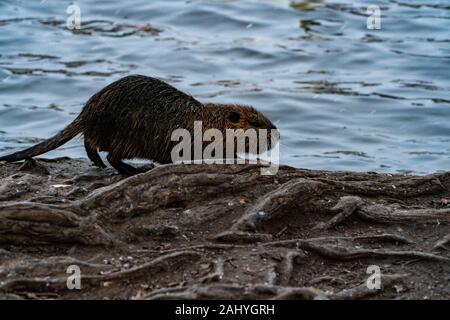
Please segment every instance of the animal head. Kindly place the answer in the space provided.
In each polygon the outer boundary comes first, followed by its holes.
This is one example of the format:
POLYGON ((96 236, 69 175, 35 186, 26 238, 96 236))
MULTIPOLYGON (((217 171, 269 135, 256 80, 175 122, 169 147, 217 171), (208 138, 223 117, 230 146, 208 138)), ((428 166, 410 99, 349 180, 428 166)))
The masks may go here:
POLYGON ((211 112, 212 116, 215 120, 215 124, 219 125, 218 129, 224 128, 229 129, 241 129, 245 130, 252 129, 266 129, 270 131, 272 129, 277 129, 275 125, 266 117, 260 112, 251 106, 232 104, 204 104, 211 112))
MULTIPOLYGON (((209 124, 208 128, 216 128, 221 130, 224 134, 227 129, 237 130, 241 129, 245 132, 249 132, 246 130, 255 130, 258 138, 263 137, 259 133, 258 129, 267 129, 267 148, 271 150, 272 144, 271 138, 272 136, 272 130, 277 130, 276 126, 265 116, 254 108, 250 106, 233 104, 205 104, 209 109, 215 120, 214 122, 209 124)), ((248 140, 245 140, 246 148, 248 150, 248 140)), ((259 150, 259 152, 266 151, 264 150, 259 150)))
POLYGON ((254 108, 250 106, 238 105, 229 105, 225 107, 226 111, 226 127, 230 129, 241 129, 245 130, 252 129, 265 129, 269 130, 273 129, 277 129, 273 123, 266 117, 261 113, 254 108))

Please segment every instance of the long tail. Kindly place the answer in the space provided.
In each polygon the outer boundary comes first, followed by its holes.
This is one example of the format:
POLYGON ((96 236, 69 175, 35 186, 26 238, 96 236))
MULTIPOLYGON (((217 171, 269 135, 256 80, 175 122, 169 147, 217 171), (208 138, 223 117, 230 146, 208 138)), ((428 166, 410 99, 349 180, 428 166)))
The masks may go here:
POLYGON ((70 124, 67 127, 51 138, 44 141, 36 145, 24 150, 8 155, 0 157, 0 161, 5 161, 12 162, 17 161, 36 156, 57 148, 70 140, 78 134, 82 132, 83 129, 81 117, 79 116, 70 124))

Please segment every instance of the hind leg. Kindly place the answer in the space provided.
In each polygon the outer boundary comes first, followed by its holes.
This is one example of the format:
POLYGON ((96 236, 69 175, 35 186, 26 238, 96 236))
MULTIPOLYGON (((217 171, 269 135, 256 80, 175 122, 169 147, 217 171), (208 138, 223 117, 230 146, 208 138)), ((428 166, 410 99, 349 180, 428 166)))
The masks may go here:
POLYGON ((106 168, 106 166, 100 157, 97 151, 97 149, 92 147, 88 144, 86 139, 85 138, 84 144, 86 152, 89 158, 94 164, 96 166, 102 168, 106 168))
POLYGON ((108 162, 117 170, 122 174, 129 175, 134 175, 140 173, 145 172, 145 170, 141 170, 123 162, 122 161, 121 159, 116 159, 110 152, 107 157, 108 162))

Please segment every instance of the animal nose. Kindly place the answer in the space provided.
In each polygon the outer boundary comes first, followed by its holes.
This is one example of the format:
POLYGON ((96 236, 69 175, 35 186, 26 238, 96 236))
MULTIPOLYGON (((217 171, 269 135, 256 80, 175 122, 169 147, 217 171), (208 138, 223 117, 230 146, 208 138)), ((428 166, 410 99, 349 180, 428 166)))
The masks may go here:
POLYGON ((277 134, 277 138, 278 140, 282 137, 281 136, 280 132, 276 126, 272 124, 270 128, 272 130, 276 130, 277 134))
POLYGON ((272 123, 270 123, 270 129, 278 130, 277 129, 277 127, 272 123))

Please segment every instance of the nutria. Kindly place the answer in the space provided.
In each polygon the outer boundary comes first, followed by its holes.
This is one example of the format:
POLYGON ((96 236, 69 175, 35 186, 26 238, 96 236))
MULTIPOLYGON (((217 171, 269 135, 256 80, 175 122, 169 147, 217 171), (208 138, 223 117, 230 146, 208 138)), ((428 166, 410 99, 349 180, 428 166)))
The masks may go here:
POLYGON ((0 160, 11 162, 33 157, 57 148, 79 134, 83 134, 85 149, 90 160, 98 167, 106 167, 97 151, 108 151, 107 159, 110 164, 121 173, 128 174, 134 174, 142 171, 121 161, 124 159, 138 158, 151 160, 161 163, 171 163, 171 150, 174 144, 171 140, 171 134, 174 129, 183 128, 193 131, 193 121, 202 121, 204 129, 217 128, 223 132, 227 129, 243 129, 254 128, 277 129, 265 116, 250 106, 201 103, 189 95, 182 92, 161 80, 150 77, 138 75, 132 75, 120 79, 108 85, 90 98, 77 118, 63 130, 53 137, 25 150, 1 157, 0 160))

